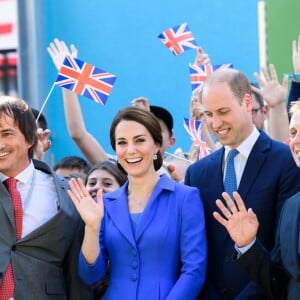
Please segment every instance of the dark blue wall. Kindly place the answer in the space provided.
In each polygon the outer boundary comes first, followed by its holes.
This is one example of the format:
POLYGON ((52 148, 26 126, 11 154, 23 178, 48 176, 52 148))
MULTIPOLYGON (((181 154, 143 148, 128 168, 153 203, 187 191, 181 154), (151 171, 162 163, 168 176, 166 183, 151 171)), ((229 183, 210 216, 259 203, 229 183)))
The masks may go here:
MULTIPOLYGON (((171 112, 175 120, 175 134, 177 138, 176 144, 170 151, 180 147, 186 152, 190 146, 190 140, 182 125, 183 117, 189 117, 189 102, 191 91, 188 64, 194 60, 195 50, 190 50, 179 56, 174 56, 157 38, 158 34, 170 27, 187 22, 197 41, 209 54, 214 64, 233 63, 235 67, 245 72, 252 81, 252 73, 258 70, 258 45, 257 0, 240 1, 236 0, 191 0, 181 1, 167 0, 137 1, 111 0, 107 1, 97 0, 80 1, 68 0, 44 0, 44 8, 45 24, 40 24, 44 27, 45 37, 40 46, 44 49, 47 74, 46 75, 48 90, 44 91, 45 98, 56 76, 56 71, 46 51, 48 45, 55 37, 76 45, 79 50, 79 58, 117 75, 116 83, 106 105, 102 106, 86 98, 80 97, 87 129, 101 142, 107 152, 113 153, 109 143, 109 127, 112 119, 118 109, 130 104, 131 99, 140 96, 146 96, 152 104, 163 106, 171 112)), ((53 146, 50 154, 50 163, 55 162, 63 156, 80 153, 68 135, 65 123, 60 88, 56 87, 48 102, 45 113, 49 121, 49 127, 53 133, 53 146)))

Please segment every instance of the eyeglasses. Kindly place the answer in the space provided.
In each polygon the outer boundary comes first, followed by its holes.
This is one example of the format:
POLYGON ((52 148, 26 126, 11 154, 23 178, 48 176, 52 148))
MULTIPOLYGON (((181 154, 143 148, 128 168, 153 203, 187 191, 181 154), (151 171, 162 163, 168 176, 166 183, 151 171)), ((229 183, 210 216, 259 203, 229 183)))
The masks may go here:
POLYGON ((262 105, 261 107, 255 109, 254 107, 251 112, 252 112, 252 117, 254 117, 258 114, 256 113, 262 109, 262 105))

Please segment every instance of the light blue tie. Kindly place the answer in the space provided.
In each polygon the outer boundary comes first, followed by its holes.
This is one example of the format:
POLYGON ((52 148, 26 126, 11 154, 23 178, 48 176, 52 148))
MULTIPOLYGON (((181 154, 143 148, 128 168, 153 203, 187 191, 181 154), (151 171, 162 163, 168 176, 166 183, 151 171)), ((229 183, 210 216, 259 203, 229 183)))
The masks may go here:
POLYGON ((239 153, 238 150, 234 149, 233 149, 229 151, 226 166, 226 171, 224 181, 224 191, 227 192, 232 198, 233 192, 237 190, 237 186, 236 175, 234 165, 234 160, 235 156, 239 153))

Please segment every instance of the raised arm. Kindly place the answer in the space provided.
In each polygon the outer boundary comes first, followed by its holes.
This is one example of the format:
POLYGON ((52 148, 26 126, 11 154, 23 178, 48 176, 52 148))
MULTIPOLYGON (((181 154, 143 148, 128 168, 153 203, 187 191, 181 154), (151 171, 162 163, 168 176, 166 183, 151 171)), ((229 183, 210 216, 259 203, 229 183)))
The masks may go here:
POLYGON ((252 86, 252 89, 261 95, 268 106, 269 114, 269 133, 272 138, 283 142, 288 139, 289 128, 289 124, 288 113, 286 107, 286 102, 288 91, 288 77, 284 75, 283 79, 282 84, 279 83, 276 70, 273 64, 269 65, 270 76, 266 68, 261 67, 262 75, 255 73, 253 74, 260 85, 260 89, 252 86))
MULTIPOLYGON (((62 89, 64 106, 65 116, 68 130, 69 134, 74 141, 77 145, 83 154, 92 165, 98 162, 109 159, 104 150, 98 142, 86 129, 82 113, 77 94, 71 91, 66 89, 62 89)), ((54 38, 54 42, 50 43, 49 47, 47 49, 50 56, 54 64, 58 70, 62 64, 64 59, 68 55, 72 55, 73 57, 77 57, 78 52, 74 45, 71 45, 69 49, 64 42, 54 38)))

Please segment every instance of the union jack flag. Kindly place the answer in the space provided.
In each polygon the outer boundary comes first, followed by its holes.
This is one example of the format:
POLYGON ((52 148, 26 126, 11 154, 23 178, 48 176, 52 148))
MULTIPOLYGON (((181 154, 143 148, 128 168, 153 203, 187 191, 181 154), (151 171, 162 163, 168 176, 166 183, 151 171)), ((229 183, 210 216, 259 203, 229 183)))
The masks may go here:
POLYGON ((78 94, 82 95, 91 99, 100 104, 105 104, 108 97, 111 92, 114 83, 116 79, 116 76, 100 69, 92 65, 71 56, 66 56, 66 57, 60 69, 59 68, 58 76, 55 82, 56 85, 60 86, 73 91, 78 94))
POLYGON ((184 118, 183 125, 187 132, 190 136, 194 144, 199 147, 199 159, 200 159, 208 155, 212 152, 211 150, 205 141, 202 133, 201 128, 202 124, 200 120, 199 120, 184 118))
POLYGON ((231 68, 234 66, 231 64, 214 65, 208 64, 206 65, 190 64, 190 79, 193 93, 197 93, 201 92, 204 83, 207 78, 210 74, 218 69, 225 68, 231 68))
POLYGON ((164 45, 172 51, 174 55, 178 55, 183 53, 185 50, 197 48, 196 42, 193 35, 188 26, 187 23, 183 23, 183 24, 176 26, 166 30, 159 35, 158 37, 164 45))

